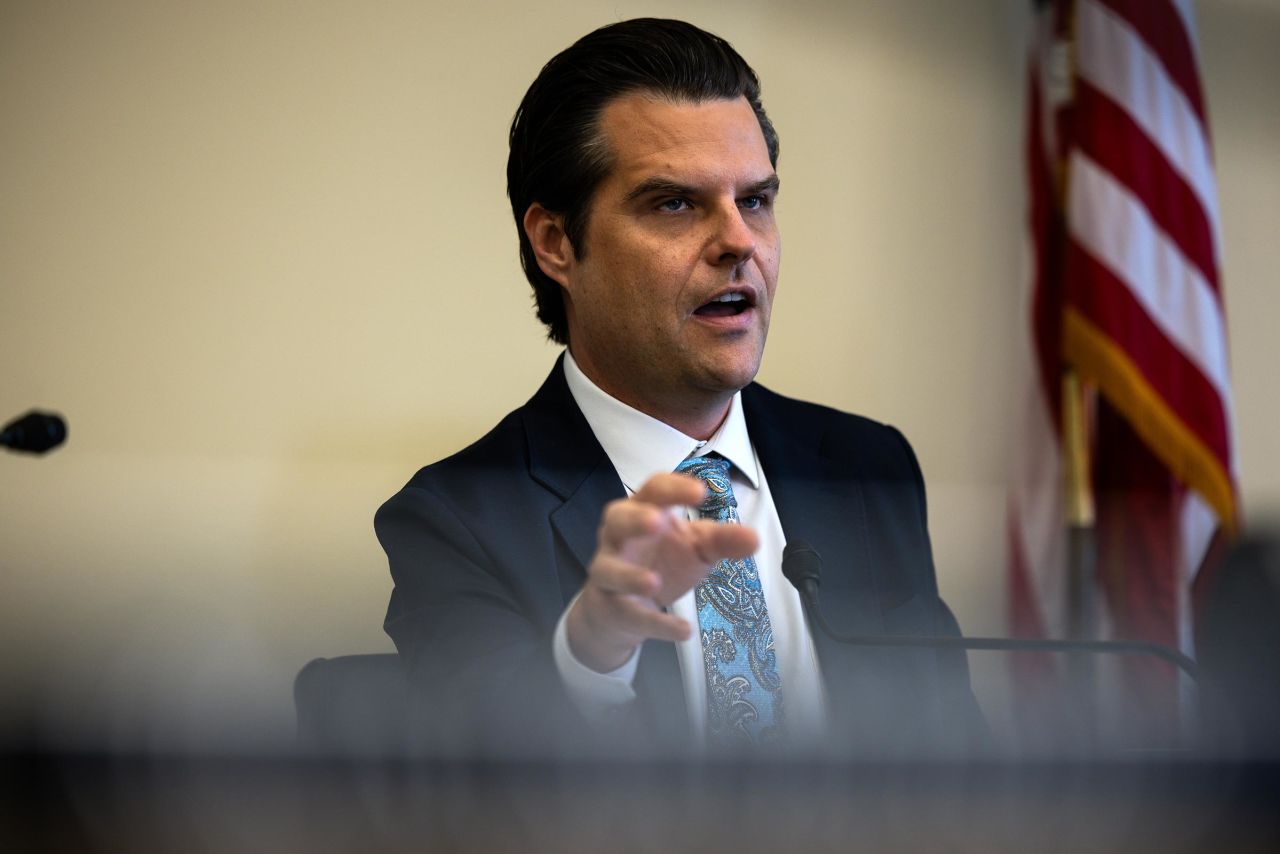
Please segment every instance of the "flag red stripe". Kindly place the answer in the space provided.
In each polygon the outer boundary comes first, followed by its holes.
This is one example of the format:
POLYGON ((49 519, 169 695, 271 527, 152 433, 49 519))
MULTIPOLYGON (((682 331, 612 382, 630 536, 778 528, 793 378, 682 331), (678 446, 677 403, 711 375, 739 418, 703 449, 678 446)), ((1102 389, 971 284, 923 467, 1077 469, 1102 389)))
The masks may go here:
POLYGON ((1168 0, 1097 0, 1126 21, 1159 59, 1169 76, 1184 94, 1206 131, 1208 124, 1193 46, 1180 16, 1168 0))
POLYGON ((1193 363, 1169 341, 1122 281, 1073 240, 1068 249, 1068 263, 1073 275, 1068 301, 1125 351, 1154 389, 1198 439, 1203 442, 1224 468, 1229 471, 1229 438, 1222 401, 1216 390, 1193 363))
MULTIPOLYGON (((1177 647, 1181 620, 1181 591, 1179 518, 1184 494, 1166 468, 1121 413, 1104 402, 1098 406, 1097 429, 1108 440, 1100 445, 1094 468, 1097 497, 1097 534, 1098 564, 1107 590, 1114 637, 1144 640, 1177 647)), ((1173 671, 1162 663, 1131 660, 1124 662, 1122 696, 1137 711, 1142 729, 1132 735, 1141 743, 1162 744, 1177 743, 1177 680, 1173 671)))
POLYGON ((1170 570, 1177 565, 1178 538, 1174 536, 1182 494, 1163 462, 1157 457, 1120 412, 1103 402, 1097 411, 1097 430, 1109 440, 1098 448, 1094 469, 1098 503, 1098 545, 1100 564, 1109 572, 1106 582, 1120 608, 1113 609, 1115 635, 1177 646, 1178 574, 1170 570))
POLYGON ((1211 225, 1193 189, 1171 166, 1161 151, 1123 109, 1103 93, 1084 81, 1078 80, 1076 97, 1077 121, 1077 140, 1080 148, 1141 200, 1158 226, 1176 242, 1183 253, 1200 272, 1220 299, 1218 267, 1211 225))
POLYGON ((1028 217, 1033 253, 1031 318, 1038 382, 1043 399, 1051 414, 1050 421, 1056 431, 1060 430, 1061 307, 1062 267, 1061 215, 1054 203, 1053 175, 1045 153, 1044 129, 1041 123, 1042 97, 1034 64, 1029 75, 1026 165, 1030 199, 1028 217))

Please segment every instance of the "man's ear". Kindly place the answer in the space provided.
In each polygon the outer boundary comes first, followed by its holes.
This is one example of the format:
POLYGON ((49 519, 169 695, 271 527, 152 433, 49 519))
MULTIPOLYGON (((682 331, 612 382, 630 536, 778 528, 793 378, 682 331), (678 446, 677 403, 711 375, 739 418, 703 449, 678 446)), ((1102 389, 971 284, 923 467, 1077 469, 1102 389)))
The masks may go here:
POLYGON ((576 259, 571 243, 563 227, 563 215, 549 211, 540 204, 535 202, 529 206, 523 218, 522 224, 540 268, 545 274, 565 288, 569 287, 570 274, 576 259))

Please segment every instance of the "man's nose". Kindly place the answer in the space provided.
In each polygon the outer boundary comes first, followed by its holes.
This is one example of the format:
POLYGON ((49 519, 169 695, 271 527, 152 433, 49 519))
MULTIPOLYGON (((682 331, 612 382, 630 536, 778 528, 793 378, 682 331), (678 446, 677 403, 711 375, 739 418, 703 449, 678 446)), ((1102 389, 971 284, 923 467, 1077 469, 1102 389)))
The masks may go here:
POLYGON ((743 217, 743 212, 734 201, 719 211, 715 219, 713 239, 708 247, 708 261, 714 265, 741 264, 753 256, 756 250, 757 236, 743 217))

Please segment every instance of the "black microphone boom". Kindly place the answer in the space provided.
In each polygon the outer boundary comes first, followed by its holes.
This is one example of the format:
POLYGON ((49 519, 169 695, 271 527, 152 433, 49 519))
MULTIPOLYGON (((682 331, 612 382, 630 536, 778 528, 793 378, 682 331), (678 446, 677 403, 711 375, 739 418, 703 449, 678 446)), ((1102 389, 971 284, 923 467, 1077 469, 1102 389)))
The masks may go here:
POLYGON ((822 564, 821 556, 806 541, 788 541, 784 548, 782 559, 782 573, 799 590, 805 605, 816 611, 822 564))
POLYGON ((67 427, 62 417, 56 414, 41 412, 34 410, 8 423, 0 433, 0 445, 11 450, 36 454, 42 454, 62 444, 67 436, 67 427))
POLYGON ((1134 654, 1158 657, 1181 669, 1198 683, 1199 675, 1196 663, 1187 656, 1167 646, 1148 642, 1029 639, 941 636, 846 636, 833 632, 819 608, 818 597, 822 561, 820 555, 808 544, 799 540, 788 542, 783 551, 782 569, 784 576, 798 589, 811 620, 829 637, 837 642, 856 646, 893 647, 955 648, 971 650, 1038 651, 1044 652, 1134 654))

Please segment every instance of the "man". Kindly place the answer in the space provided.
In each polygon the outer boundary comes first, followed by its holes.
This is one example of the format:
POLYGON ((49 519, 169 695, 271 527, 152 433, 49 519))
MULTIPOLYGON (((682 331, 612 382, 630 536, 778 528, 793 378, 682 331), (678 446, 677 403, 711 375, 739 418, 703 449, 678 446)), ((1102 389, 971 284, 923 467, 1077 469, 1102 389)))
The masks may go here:
POLYGON ((753 749, 771 743, 825 750, 834 743, 881 749, 964 740, 977 718, 963 659, 922 651, 858 651, 813 634, 799 597, 781 573, 784 543, 807 540, 826 558, 822 605, 826 620, 847 633, 955 634, 955 623, 937 596, 918 466, 902 435, 875 422, 786 399, 752 384, 764 349, 782 248, 776 218, 778 138, 761 105, 756 75, 726 42, 685 23, 644 19, 620 23, 591 33, 550 61, 528 91, 513 121, 507 183, 526 271, 551 338, 569 348, 535 396, 470 448, 421 471, 380 510, 375 524, 396 584, 386 622, 416 687, 418 732, 433 750, 560 750, 583 741, 616 749, 753 749))

